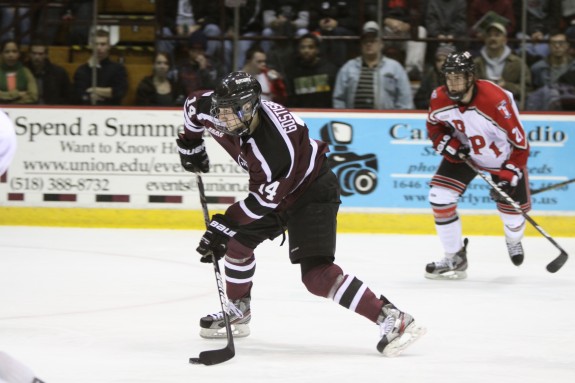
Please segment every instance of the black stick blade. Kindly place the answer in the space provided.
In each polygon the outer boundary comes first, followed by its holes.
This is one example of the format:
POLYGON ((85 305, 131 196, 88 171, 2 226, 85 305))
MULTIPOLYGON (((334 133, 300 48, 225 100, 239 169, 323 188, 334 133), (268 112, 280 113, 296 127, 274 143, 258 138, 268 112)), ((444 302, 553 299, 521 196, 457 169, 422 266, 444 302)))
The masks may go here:
POLYGON ((557 272, 564 265, 568 259, 568 254, 564 251, 562 251, 560 255, 555 258, 552 262, 548 264, 546 268, 548 272, 553 273, 557 272))
POLYGON ((232 347, 226 347, 222 349, 205 351, 200 353, 198 358, 190 358, 189 361, 190 364, 194 364, 213 365, 222 363, 227 361, 231 359, 235 356, 235 349, 232 347))

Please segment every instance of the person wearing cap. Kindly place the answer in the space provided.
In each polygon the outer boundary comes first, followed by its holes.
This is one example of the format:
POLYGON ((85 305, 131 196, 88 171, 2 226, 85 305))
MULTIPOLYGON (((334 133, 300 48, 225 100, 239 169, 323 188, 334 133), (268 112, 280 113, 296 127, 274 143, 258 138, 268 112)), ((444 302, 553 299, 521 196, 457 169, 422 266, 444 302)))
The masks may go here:
POLYGON ((183 87, 185 95, 190 98, 192 94, 199 94, 203 92, 214 88, 218 79, 224 75, 224 69, 221 63, 214 57, 210 57, 205 53, 208 45, 208 38, 202 30, 197 30, 188 37, 188 58, 178 66, 178 81, 180 86, 183 87))
POLYGON ((363 31, 360 38, 361 50, 360 56, 347 61, 339 70, 336 79, 333 95, 333 107, 351 109, 413 109, 412 93, 409 79, 405 69, 399 62, 383 55, 382 51, 383 45, 378 24, 372 20, 364 24, 363 31))
POLYGON ((442 85, 441 70, 444 63, 449 54, 454 53, 456 50, 454 46, 450 44, 442 44, 436 50, 433 65, 428 67, 422 78, 420 85, 414 97, 414 104, 417 109, 428 109, 429 105, 430 97, 434 89, 442 85))
MULTIPOLYGON (((511 35, 514 35, 516 28, 516 24, 515 13, 513 4, 514 0, 472 0, 468 5, 469 26, 473 26, 485 16, 489 11, 493 12, 509 21, 506 25, 507 32, 511 35)), ((475 32, 472 30, 472 37, 476 37, 475 32)))
POLYGON ((507 29, 502 23, 494 22, 489 25, 485 30, 484 39, 484 45, 480 50, 480 55, 474 59, 478 78, 490 80, 505 89, 511 92, 520 106, 521 104, 521 86, 522 66, 525 76, 525 92, 531 91, 531 73, 529 69, 519 56, 513 53, 507 44, 507 29))

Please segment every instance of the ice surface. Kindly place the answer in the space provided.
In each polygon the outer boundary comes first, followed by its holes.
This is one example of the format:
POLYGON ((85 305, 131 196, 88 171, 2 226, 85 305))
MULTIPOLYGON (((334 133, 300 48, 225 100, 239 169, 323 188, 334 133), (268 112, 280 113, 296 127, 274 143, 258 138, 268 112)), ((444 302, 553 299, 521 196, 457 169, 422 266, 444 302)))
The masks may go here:
MULTIPOLYGON (((549 274, 544 268, 559 252, 543 237, 524 238, 525 262, 519 269, 509 261, 503 237, 470 237, 468 279, 461 281, 433 281, 423 278, 424 264, 442 257, 438 238, 430 236, 340 234, 336 262, 347 272, 366 282, 376 294, 384 294, 401 309, 409 311, 429 332, 398 358, 384 358, 376 351, 379 329, 364 318, 342 308, 332 302, 309 294, 300 282, 299 267, 289 264, 287 245, 280 247, 280 241, 266 242, 256 251, 258 262, 253 292, 251 336, 236 340, 236 357, 218 366, 188 365, 188 357, 196 357, 201 351, 223 347, 226 341, 201 339, 198 334, 199 317, 220 310, 212 266, 200 263, 194 249, 202 233, 194 231, 15 227, 0 227, 0 348, 25 364, 47 383, 83 383, 286 382, 342 383, 357 382, 438 382, 573 383, 575 379, 575 260, 571 258, 557 274, 549 274)), ((555 238, 570 254, 575 254, 575 238, 555 238)))

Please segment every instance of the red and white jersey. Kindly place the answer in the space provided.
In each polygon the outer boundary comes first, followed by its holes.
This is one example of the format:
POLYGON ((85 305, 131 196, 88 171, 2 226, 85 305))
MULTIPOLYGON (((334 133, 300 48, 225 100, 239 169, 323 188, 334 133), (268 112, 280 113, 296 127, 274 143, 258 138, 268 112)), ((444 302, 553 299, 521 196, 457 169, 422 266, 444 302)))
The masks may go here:
POLYGON ((445 134, 452 135, 461 141, 464 145, 469 146, 471 159, 479 166, 491 172, 497 172, 505 161, 512 163, 520 168, 525 168, 529 153, 529 145, 523 128, 519 118, 518 110, 511 93, 491 82, 486 80, 477 80, 475 84, 475 93, 470 103, 465 105, 452 101, 448 96, 444 86, 438 87, 431 95, 429 112, 426 125, 429 136, 435 146, 445 134))

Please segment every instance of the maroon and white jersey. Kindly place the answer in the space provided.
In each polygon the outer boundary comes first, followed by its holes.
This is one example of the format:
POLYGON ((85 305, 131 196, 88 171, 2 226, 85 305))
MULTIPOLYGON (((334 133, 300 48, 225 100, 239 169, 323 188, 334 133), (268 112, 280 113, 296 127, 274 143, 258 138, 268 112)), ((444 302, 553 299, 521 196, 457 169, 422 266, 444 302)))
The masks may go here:
POLYGON ((448 97, 444 86, 438 87, 431 95, 429 112, 426 125, 429 136, 435 147, 446 133, 459 139, 464 145, 469 146, 471 159, 479 166, 491 172, 496 173, 505 161, 509 162, 520 168, 525 168, 529 153, 529 146, 512 94, 492 82, 485 80, 477 80, 475 84, 475 92, 470 104, 464 105, 453 101, 448 97))
POLYGON ((231 205, 225 215, 242 225, 252 222, 273 211, 282 211, 289 207, 317 176, 329 149, 326 143, 310 139, 307 126, 300 118, 281 105, 268 101, 262 101, 259 111, 260 124, 251 135, 238 137, 225 134, 214 128, 214 118, 210 116, 211 98, 211 91, 198 98, 188 98, 184 104, 185 123, 184 121, 186 139, 200 139, 206 129, 237 163, 249 173, 249 194, 246 198, 231 205))

